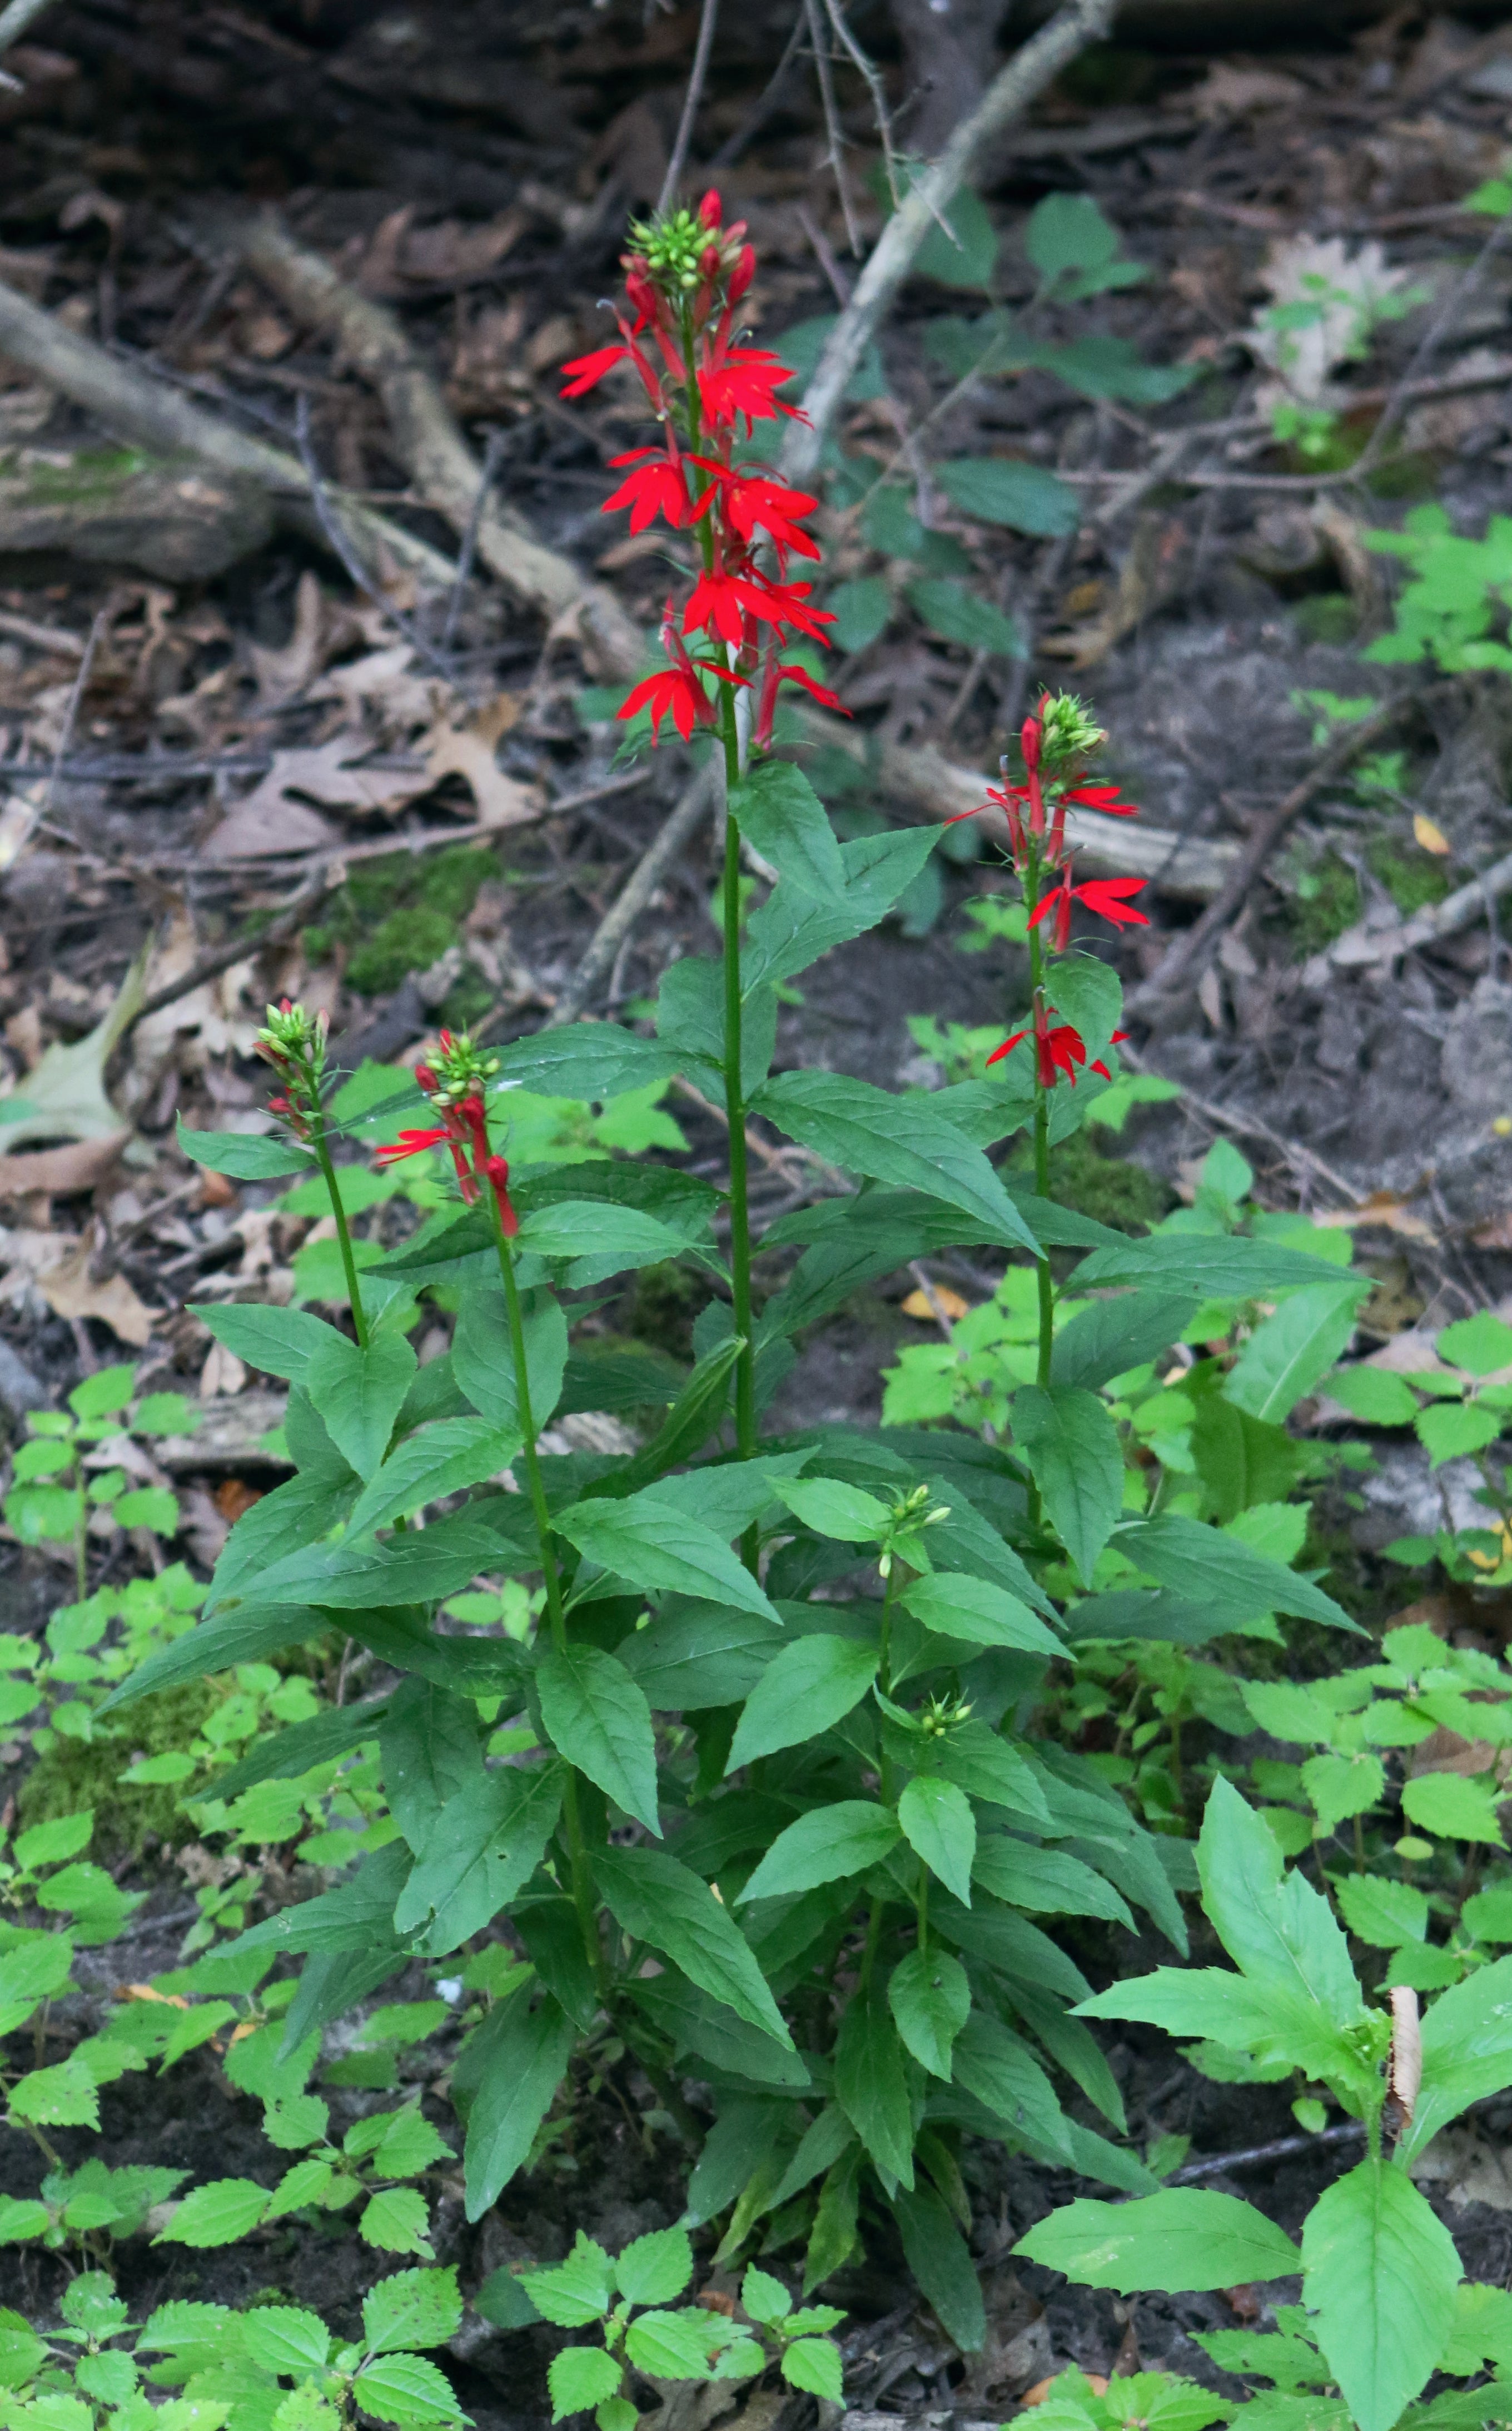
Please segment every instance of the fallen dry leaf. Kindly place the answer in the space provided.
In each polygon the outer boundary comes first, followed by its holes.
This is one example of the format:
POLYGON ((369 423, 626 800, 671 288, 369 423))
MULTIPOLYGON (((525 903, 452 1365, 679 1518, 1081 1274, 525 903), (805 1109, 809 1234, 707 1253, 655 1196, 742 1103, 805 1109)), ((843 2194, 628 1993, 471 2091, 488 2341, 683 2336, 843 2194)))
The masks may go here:
POLYGON ((117 1273, 101 1282, 91 1276, 90 1266, 95 1244, 92 1226, 77 1239, 67 1257, 36 1276, 37 1287, 56 1315, 71 1319, 94 1317, 108 1325, 123 1341, 138 1348, 146 1348, 155 1316, 124 1275, 117 1273))
POLYGON ((263 1499, 262 1490, 250 1486, 241 1477, 227 1477, 215 1490, 212 1499, 217 1510, 229 1525, 233 1525, 256 1503, 263 1499))
POLYGON ((213 1341, 200 1374, 198 1388, 201 1399, 208 1400, 239 1394, 246 1384, 248 1371, 243 1362, 223 1344, 213 1341))
POLYGON ((970 1304, 957 1294, 944 1286, 933 1285, 934 1300, 921 1288, 915 1289, 901 1302, 902 1312, 910 1316, 926 1321, 937 1321, 940 1314, 954 1323, 969 1315, 970 1304))
POLYGON ((0 1155, 0 1199, 33 1195, 62 1197, 93 1189, 116 1160, 131 1134, 127 1128, 101 1138, 77 1141, 63 1147, 20 1155, 0 1155))
POLYGON ((1417 813, 1413 819, 1413 832, 1415 840, 1421 848, 1436 856, 1449 856, 1453 848, 1449 840, 1434 821, 1422 813, 1417 813))
POLYGON ((324 600, 319 578, 307 568, 301 574, 296 593, 293 627, 290 641, 279 649, 250 644, 248 654, 262 702, 270 706, 283 705, 304 692, 322 669, 325 628, 324 600))
POLYGON ((18 1148, 30 1141, 91 1140, 115 1136, 122 1129, 122 1115, 107 1095, 102 1075, 125 1025, 143 998, 150 946, 144 946, 127 973, 109 1014, 86 1036, 69 1044, 58 1043, 49 1047, 27 1076, 21 1095, 31 1111, 20 1120, 4 1127, 7 1148, 18 1148))
POLYGON ((1400 1196, 1387 1190, 1377 1190, 1357 1207, 1314 1212, 1309 1219, 1321 1228, 1337 1229, 1379 1228, 1390 1230, 1409 1238, 1432 1242, 1437 1237, 1432 1229, 1423 1219, 1406 1213, 1405 1203, 1400 1196))
POLYGON ((1475 1247, 1490 1249, 1504 1249, 1512 1248, 1512 1209, 1484 1223, 1471 1232, 1470 1239, 1475 1247))
POLYGON ((364 814, 396 809, 430 788, 439 773, 360 767, 357 763, 373 750, 370 738, 359 733, 342 732, 323 744, 276 752, 272 767, 252 791, 231 810, 204 847, 205 858, 215 862, 279 856, 326 848, 339 842, 339 830, 318 810, 297 796, 308 796, 315 804, 364 814))
POLYGON ((1417 2182, 1432 2184, 1444 2198, 1456 2206, 1476 2203, 1503 2211, 1512 2210, 1512 2168, 1507 2148, 1486 2140, 1473 2127, 1460 2126, 1442 2129, 1409 2164, 1409 2173, 1417 2182))
POLYGON ((473 792, 480 821, 489 828, 501 830, 536 821, 545 805, 541 787, 513 778, 498 767, 494 755, 498 740, 518 719, 522 705, 516 696, 501 692, 459 727, 438 721, 429 740, 430 782, 451 773, 461 777, 473 792))

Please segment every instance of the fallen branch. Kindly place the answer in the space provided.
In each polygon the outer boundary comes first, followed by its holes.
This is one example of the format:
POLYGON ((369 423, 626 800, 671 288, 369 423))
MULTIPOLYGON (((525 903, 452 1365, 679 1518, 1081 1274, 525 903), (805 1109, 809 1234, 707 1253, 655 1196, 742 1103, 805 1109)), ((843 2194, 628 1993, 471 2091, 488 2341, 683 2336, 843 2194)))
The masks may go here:
POLYGON ((1091 42, 1107 36, 1119 0, 1068 0, 1050 24, 1025 42, 994 78, 978 108, 957 126, 939 159, 920 176, 886 225, 858 278, 852 299, 831 332, 804 399, 806 421, 789 423, 780 456, 784 477, 802 482, 815 473, 828 431, 878 325, 931 230, 938 227, 986 143, 1020 113, 1091 42))
POLYGON ((1142 1011, 1160 998, 1194 982, 1205 967, 1220 936, 1292 821, 1365 751, 1375 745, 1398 720, 1413 695, 1384 705, 1366 720, 1339 733, 1304 778, 1262 819, 1238 855, 1226 880, 1195 925, 1174 940, 1151 976, 1128 997, 1126 1011, 1142 1011))
MULTIPOLYGON (((111 354, 10 288, 0 282, 0 354, 89 411, 118 435, 161 457, 190 457, 230 479, 249 482, 272 495, 281 520, 323 545, 325 540, 298 459, 224 422, 135 363, 111 354)), ((421 539, 336 488, 327 493, 331 510, 357 551, 378 565, 386 559, 439 590, 450 585, 456 571, 443 556, 421 539)))
POLYGON ((486 474, 456 423, 439 382, 416 356, 396 316, 341 278, 321 256, 298 243, 275 214, 264 213, 252 221, 214 222, 216 237, 233 245, 242 260, 302 324, 334 338, 346 360, 372 381, 381 399, 401 458, 422 496, 463 536, 474 529, 477 553, 489 569, 521 600, 554 622, 573 614, 608 671, 635 673, 644 655, 643 640, 610 592, 587 579, 573 562, 540 544, 519 514, 487 497, 486 474))
POLYGON ((1389 964, 1415 948, 1430 946, 1473 927, 1479 918, 1489 915, 1498 898, 1512 892, 1512 855, 1508 853, 1437 904, 1427 906, 1404 921, 1378 928, 1361 921, 1307 962, 1304 971, 1304 984, 1315 991, 1324 986, 1334 969, 1389 964))
POLYGON ((51 4, 51 0, 11 0, 0 14, 0 53, 8 50, 20 40, 32 24, 51 4))

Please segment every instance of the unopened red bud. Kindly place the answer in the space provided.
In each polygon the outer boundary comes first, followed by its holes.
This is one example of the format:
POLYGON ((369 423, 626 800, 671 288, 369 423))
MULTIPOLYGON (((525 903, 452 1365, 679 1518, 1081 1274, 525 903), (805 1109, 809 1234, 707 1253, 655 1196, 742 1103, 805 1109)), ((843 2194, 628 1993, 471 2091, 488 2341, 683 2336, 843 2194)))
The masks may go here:
POLYGON ((433 1094, 439 1085, 437 1076, 432 1067, 425 1064, 421 1064, 415 1066, 414 1076, 417 1083, 424 1093, 433 1094))
POLYGON ((751 286, 755 277, 756 263, 755 248, 747 243, 741 249, 730 277, 727 291, 728 301, 732 304, 739 302, 751 286))
POLYGON ((717 191, 711 189, 705 193, 699 208, 699 217, 704 226, 710 228, 720 227, 723 214, 722 199, 717 191))

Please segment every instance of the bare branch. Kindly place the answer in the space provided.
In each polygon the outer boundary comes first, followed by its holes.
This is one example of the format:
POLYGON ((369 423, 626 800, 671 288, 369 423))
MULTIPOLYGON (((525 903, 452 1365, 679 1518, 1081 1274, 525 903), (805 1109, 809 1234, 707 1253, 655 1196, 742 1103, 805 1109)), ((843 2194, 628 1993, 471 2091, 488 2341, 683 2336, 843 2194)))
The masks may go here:
POLYGON ((656 205, 657 217, 666 214, 673 207, 685 168, 708 67, 719 9, 719 0, 703 0, 701 20, 683 108, 669 164, 656 205))
POLYGON ((834 86, 832 60, 819 8, 818 0, 806 0, 806 11, 825 123, 830 159, 852 253, 858 257, 862 249, 844 159, 844 142, 834 86))

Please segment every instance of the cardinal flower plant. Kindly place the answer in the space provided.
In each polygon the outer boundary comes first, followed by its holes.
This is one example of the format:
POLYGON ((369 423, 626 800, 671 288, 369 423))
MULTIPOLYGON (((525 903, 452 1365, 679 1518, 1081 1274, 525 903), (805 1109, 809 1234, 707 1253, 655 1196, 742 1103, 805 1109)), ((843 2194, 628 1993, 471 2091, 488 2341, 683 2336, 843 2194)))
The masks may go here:
POLYGON ((289 1960, 302 1970, 286 2014, 291 2053, 416 1960, 485 1985, 448 2082, 465 2134, 466 2212, 476 2221, 547 2146, 587 2072, 623 2065, 653 2133, 680 2136, 690 2170, 685 2224, 727 2265, 774 2257, 814 2289, 877 2237, 896 2242, 953 2338, 974 2349, 986 2331, 971 2250, 970 2138, 985 2138, 1129 2195, 1154 2191, 1105 2056, 1078 2008, 1091 1989, 1056 1921, 1148 1922, 1182 1950, 1188 1852, 1142 1828, 1093 1762, 1033 1730, 1042 1682, 1088 1638, 1218 1635, 1284 1613, 1350 1626, 1317 1581, 1215 1525, 1200 1501, 1150 1508, 1100 1387, 1169 1349, 1212 1293, 1275 1298, 1341 1282, 1338 1267, 1268 1237, 1127 1237, 1053 1203, 1048 1157, 1117 1075, 1118 977, 1077 939, 1084 917, 1138 922, 1135 881, 1076 877, 1076 819, 1130 807, 1088 774, 1104 737, 1074 700, 1045 698, 1022 728, 1022 773, 997 792, 1031 923, 1027 1015, 985 1066, 947 1089, 897 1093, 825 1069, 773 1070, 779 989, 886 918, 940 833, 914 828, 840 842, 802 770, 770 749, 781 686, 830 698, 791 648, 824 639, 813 498, 786 485, 749 451, 785 412, 786 366, 740 331, 755 257, 716 200, 633 231, 617 341, 570 367, 570 394, 628 376, 659 425, 611 503, 692 537, 697 578, 662 620, 668 662, 624 706, 718 743, 727 799, 722 955, 680 959, 663 976, 651 1026, 582 1021, 482 1051, 444 1034, 404 1099, 343 1115, 320 1026, 291 1006, 271 1014, 264 1047, 282 1082, 272 1136, 182 1132, 189 1153, 238 1177, 324 1173, 344 1254, 351 1317, 216 1301, 199 1312, 221 1343, 290 1386, 284 1435, 295 1473, 235 1523, 196 1621, 114 1690, 113 1702, 301 1646, 356 1646, 372 1692, 259 1740, 216 1794, 289 1780, 359 1750, 381 1782, 388 1820, 343 1880, 241 1933, 224 1963, 289 1960), (783 1423, 773 1406, 809 1330, 867 1284, 955 1248, 1037 1276, 1039 1360, 993 1429, 783 1423), (684 1078, 723 1106, 729 1132, 723 1187, 667 1157, 531 1161, 515 1139, 517 1092, 601 1105, 684 1078), (332 1149, 383 1116, 385 1163, 427 1157, 457 1195, 399 1249, 355 1263, 332 1149), (691 1366, 592 1349, 593 1293, 611 1279, 672 1263, 702 1292, 691 1366), (753 1126, 793 1143, 812 1176, 811 1199, 755 1234, 745 1154, 753 1126), (661 1411, 632 1453, 578 1450, 557 1424, 575 1412, 661 1411), (449 1350, 421 1366, 409 1340, 427 1295, 453 1322, 449 1350), (486 1618, 507 1582, 539 1622, 512 1635, 486 1618), (743 900, 742 839, 777 876, 753 909, 743 900), (758 1308, 751 1273, 757 1249, 783 1280, 758 1308), (1027 1133, 1032 1170, 991 1158, 1027 1133))

